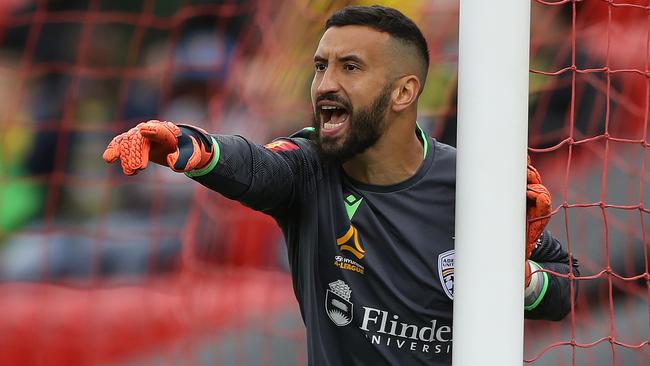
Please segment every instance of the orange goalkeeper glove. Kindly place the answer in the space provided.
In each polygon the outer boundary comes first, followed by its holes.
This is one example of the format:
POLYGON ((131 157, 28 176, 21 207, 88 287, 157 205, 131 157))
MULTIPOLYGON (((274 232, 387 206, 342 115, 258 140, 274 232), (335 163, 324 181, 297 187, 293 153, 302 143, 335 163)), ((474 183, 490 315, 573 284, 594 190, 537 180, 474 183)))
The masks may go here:
POLYGON ((103 158, 107 163, 112 163, 119 159, 124 174, 133 175, 147 167, 149 161, 166 166, 177 172, 187 172, 192 170, 204 168, 212 158, 214 149, 212 139, 206 132, 196 127, 185 125, 176 125, 170 122, 163 122, 155 120, 151 120, 139 124, 130 130, 115 137, 109 144, 103 154, 103 158))
MULTIPOLYGON (((527 228, 526 241, 526 260, 530 258, 531 254, 536 247, 538 241, 550 219, 551 209, 551 196, 548 190, 542 183, 541 178, 537 170, 532 166, 530 157, 528 157, 527 176, 527 187, 526 196, 527 200, 526 209, 527 228)), ((526 287, 530 282, 530 274, 532 274, 527 260, 525 266, 525 275, 526 287)))

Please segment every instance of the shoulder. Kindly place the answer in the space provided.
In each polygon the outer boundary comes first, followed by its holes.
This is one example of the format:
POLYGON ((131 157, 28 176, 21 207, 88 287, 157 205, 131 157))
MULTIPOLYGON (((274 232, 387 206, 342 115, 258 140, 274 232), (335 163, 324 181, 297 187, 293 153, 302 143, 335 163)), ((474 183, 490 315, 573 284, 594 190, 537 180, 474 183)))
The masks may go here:
POLYGON ((290 138, 300 138, 310 140, 312 140, 316 138, 316 129, 313 127, 306 127, 291 135, 290 138))
POLYGON ((287 137, 280 137, 265 145, 263 147, 275 152, 286 152, 298 150, 303 150, 310 151, 315 150, 315 144, 316 132, 313 127, 306 127, 294 133, 287 137))
POLYGON ((433 146, 434 146, 436 152, 443 158, 455 159, 456 153, 456 148, 454 147, 439 141, 432 137, 430 138, 432 145, 433 146))
POLYGON ((433 149, 435 164, 439 166, 443 166, 454 171, 456 167, 456 148, 447 144, 440 142, 433 138, 430 138, 431 145, 433 149))

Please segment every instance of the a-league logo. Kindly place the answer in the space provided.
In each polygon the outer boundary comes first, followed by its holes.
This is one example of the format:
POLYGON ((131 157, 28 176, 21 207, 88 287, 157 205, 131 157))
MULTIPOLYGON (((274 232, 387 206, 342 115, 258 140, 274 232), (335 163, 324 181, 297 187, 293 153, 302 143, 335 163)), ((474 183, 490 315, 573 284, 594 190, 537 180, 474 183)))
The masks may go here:
POLYGON ((445 292, 449 298, 453 300, 453 293, 454 271, 454 250, 450 250, 439 255, 438 260, 438 272, 442 287, 445 292))
POLYGON ((328 316, 332 321, 332 322, 338 326, 344 326, 351 323, 353 316, 353 304, 349 301, 350 299, 351 291, 348 285, 342 280, 338 280, 329 284, 330 289, 327 288, 325 302, 326 312, 328 316))

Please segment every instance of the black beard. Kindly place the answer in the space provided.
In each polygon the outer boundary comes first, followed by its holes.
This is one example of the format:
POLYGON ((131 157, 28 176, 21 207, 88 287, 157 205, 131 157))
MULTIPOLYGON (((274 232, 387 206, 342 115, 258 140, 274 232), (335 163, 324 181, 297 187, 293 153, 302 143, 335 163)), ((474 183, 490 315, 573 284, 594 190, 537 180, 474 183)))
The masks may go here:
MULTIPOLYGON (((386 123, 385 119, 390 99, 390 87, 386 86, 368 108, 361 109, 357 112, 353 111, 351 107, 348 111, 349 115, 346 134, 342 143, 337 144, 338 139, 327 138, 323 139, 320 134, 321 128, 320 119, 316 111, 313 116, 313 126, 316 130, 317 134, 317 147, 322 158, 327 161, 335 163, 342 163, 365 151, 367 149, 375 144, 384 132, 386 123)), ((331 98, 324 95, 322 99, 339 101, 338 95, 331 98)))

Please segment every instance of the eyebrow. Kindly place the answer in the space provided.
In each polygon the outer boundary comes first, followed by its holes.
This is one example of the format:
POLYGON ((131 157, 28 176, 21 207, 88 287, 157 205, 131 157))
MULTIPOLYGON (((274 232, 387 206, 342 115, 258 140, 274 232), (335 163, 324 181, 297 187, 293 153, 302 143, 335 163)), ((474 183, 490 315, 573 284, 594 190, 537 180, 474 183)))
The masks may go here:
MULTIPOLYGON (((359 56, 352 54, 344 56, 338 58, 337 61, 342 63, 351 61, 356 63, 365 64, 365 62, 359 56)), ((317 55, 314 58, 314 62, 322 62, 327 63, 328 61, 327 59, 321 56, 317 55)))

